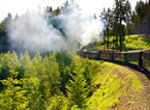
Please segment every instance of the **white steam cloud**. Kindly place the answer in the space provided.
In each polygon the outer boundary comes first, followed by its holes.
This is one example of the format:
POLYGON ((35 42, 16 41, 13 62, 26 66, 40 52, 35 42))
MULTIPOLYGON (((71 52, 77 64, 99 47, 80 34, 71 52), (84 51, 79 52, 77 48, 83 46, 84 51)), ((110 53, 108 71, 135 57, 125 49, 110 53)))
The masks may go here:
POLYGON ((75 4, 70 4, 63 11, 59 16, 53 17, 49 15, 43 11, 32 12, 28 12, 20 17, 17 18, 11 21, 8 26, 8 32, 12 49, 16 49, 19 53, 26 49, 33 52, 39 51, 40 52, 49 52, 54 51, 69 50, 73 48, 77 48, 79 44, 82 46, 87 45, 87 44, 99 39, 100 27, 100 20, 95 18, 92 16, 88 16, 83 13, 82 12, 75 4), (57 28, 53 25, 53 21, 57 22, 57 28))

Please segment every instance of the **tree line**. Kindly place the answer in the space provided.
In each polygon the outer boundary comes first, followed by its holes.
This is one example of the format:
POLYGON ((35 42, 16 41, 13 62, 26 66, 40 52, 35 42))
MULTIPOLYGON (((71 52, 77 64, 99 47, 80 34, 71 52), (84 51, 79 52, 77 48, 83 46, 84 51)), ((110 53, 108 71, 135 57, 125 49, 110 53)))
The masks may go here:
POLYGON ((150 34, 150 29, 149 31, 150 25, 150 0, 149 2, 145 2, 142 1, 138 2, 135 8, 135 11, 133 15, 134 20, 133 18, 133 24, 130 26, 134 28, 133 25, 134 24, 139 24, 134 26, 138 27, 137 28, 135 31, 135 33, 140 34, 146 34, 144 35, 150 34))
POLYGON ((148 20, 150 11, 150 1, 145 3, 142 1, 137 2, 135 9, 132 11, 130 2, 127 0, 115 0, 115 3, 113 8, 111 10, 110 8, 106 9, 104 7, 103 11, 100 16, 104 24, 105 29, 104 27, 103 33, 105 37, 104 38, 104 43, 106 46, 107 50, 111 47, 111 49, 116 50, 122 51, 125 46, 124 42, 125 38, 126 35, 139 34, 143 34, 145 33, 141 33, 141 27, 144 22, 148 20), (112 46, 110 46, 111 44, 112 46))
MULTIPOLYGON (((8 26, 9 26, 11 22, 16 21, 16 20, 21 18, 21 16, 16 15, 14 18, 11 13, 8 13, 8 15, 5 19, 0 22, 0 52, 7 52, 13 50, 15 50, 17 52, 15 48, 12 48, 10 39, 9 38, 8 32, 9 32, 8 26)), ((54 28, 55 28, 60 31, 61 34, 65 34, 64 33, 63 31, 65 31, 61 28, 59 20, 55 17, 59 15, 69 6, 69 2, 67 1, 60 7, 56 7, 58 8, 54 9, 50 6, 47 6, 44 11, 45 11, 46 15, 47 13, 49 17, 50 18, 46 19, 49 25, 50 22, 51 24, 54 28)), ((25 13, 29 13, 31 12, 27 12, 25 13)))

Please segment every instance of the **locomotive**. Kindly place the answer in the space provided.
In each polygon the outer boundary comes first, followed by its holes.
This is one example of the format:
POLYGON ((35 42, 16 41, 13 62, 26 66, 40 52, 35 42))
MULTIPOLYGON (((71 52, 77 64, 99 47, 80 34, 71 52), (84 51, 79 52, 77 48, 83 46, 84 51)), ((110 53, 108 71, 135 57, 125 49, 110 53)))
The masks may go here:
POLYGON ((77 53, 76 51, 77 55, 78 55, 83 58, 86 58, 98 60, 100 59, 100 55, 101 51, 96 49, 92 49, 88 50, 84 49, 85 50, 81 49, 77 49, 77 53))

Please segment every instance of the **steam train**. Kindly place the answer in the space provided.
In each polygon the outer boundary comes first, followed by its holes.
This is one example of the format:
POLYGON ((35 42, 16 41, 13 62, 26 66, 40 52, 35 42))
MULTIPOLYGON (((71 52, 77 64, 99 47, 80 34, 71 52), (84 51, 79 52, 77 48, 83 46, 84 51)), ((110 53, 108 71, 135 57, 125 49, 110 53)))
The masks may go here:
POLYGON ((149 48, 148 50, 139 50, 124 52, 117 52, 107 51, 107 52, 94 49, 89 50, 85 50, 79 49, 77 51, 77 55, 78 55, 83 58, 87 58, 97 60, 101 60, 99 59, 110 61, 121 62, 125 64, 137 65, 138 67, 144 69, 142 68, 146 68, 150 73, 150 52, 149 48))
POLYGON ((78 55, 83 58, 86 58, 98 60, 100 59, 100 55, 101 51, 96 49, 87 50, 77 49, 77 55, 78 55))

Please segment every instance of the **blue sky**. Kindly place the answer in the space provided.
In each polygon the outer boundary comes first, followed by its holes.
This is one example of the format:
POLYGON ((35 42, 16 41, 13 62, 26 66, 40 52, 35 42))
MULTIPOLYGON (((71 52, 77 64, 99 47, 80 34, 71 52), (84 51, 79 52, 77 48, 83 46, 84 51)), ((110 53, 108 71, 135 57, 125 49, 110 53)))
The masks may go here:
MULTIPOLYGON (((62 5, 66 0, 0 0, 0 21, 4 19, 10 11, 10 14, 11 12, 14 17, 16 14, 20 15, 24 14, 27 10, 29 11, 36 10, 39 6, 42 10, 42 8, 48 6, 46 5, 50 5, 55 8, 58 6, 62 5)), ((100 13, 104 7, 112 7, 112 6, 114 2, 114 0, 75 0, 80 6, 82 10, 86 13, 100 13)), ((140 0, 129 0, 132 6, 133 7, 134 7, 137 1, 138 1, 140 0)), ((144 1, 146 0, 142 0, 144 1)))

